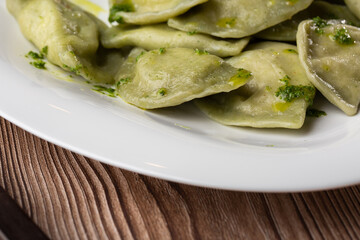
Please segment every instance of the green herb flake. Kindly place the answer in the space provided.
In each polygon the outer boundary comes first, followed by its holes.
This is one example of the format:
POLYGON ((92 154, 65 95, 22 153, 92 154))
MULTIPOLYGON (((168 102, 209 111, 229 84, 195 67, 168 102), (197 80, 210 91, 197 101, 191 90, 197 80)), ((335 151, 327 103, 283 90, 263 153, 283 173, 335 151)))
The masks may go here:
POLYGON ((195 53, 198 55, 210 55, 208 54, 210 53, 205 50, 201 50, 196 48, 195 50, 194 48, 195 53))
POLYGON ((342 45, 350 45, 355 44, 355 40, 351 37, 347 29, 345 28, 340 28, 342 29, 338 29, 333 37, 334 40, 338 43, 342 45))
POLYGON ((281 86, 277 91, 275 94, 276 97, 278 97, 286 102, 291 102, 296 99, 303 98, 311 105, 312 105, 313 101, 314 96, 315 98, 316 89, 312 86, 294 85, 290 85, 290 82, 291 78, 287 75, 285 75, 285 77, 279 80, 285 83, 285 86, 281 86))
POLYGON ((143 50, 136 58, 136 62, 140 61, 139 60, 145 53, 143 50))
POLYGON ((92 90, 100 93, 113 98, 116 98, 117 96, 116 90, 112 88, 108 88, 100 85, 94 85, 92 90))
POLYGON ((186 33, 191 36, 192 35, 194 35, 198 32, 196 31, 190 31, 186 33))
POLYGON ((166 53, 166 48, 160 48, 159 50, 159 54, 163 54, 166 53))
POLYGON ((71 67, 65 64, 63 64, 63 68, 67 70, 76 74, 76 75, 80 75, 81 71, 80 73, 80 70, 83 69, 83 65, 79 64, 74 67, 71 67))
POLYGON ((125 84, 129 83, 131 80, 131 78, 127 77, 128 78, 123 78, 118 81, 116 85, 118 86, 116 87, 118 87, 125 84))
POLYGON ((291 79, 288 75, 285 75, 285 77, 281 79, 279 79, 280 81, 285 83, 285 85, 289 85, 289 83, 291 79))
POLYGON ((303 98, 311 105, 312 105, 314 96, 315 96, 316 90, 315 88, 311 86, 295 85, 286 85, 280 87, 275 94, 277 98, 278 97, 286 102, 291 102, 296 99, 303 98))
POLYGON ((282 52, 286 53, 290 53, 297 54, 299 53, 294 49, 286 49, 282 52))
POLYGON ((123 24, 124 22, 123 18, 116 13, 121 12, 134 12, 135 10, 133 5, 130 1, 129 3, 116 4, 112 6, 110 10, 109 19, 108 19, 110 23, 115 22, 119 22, 117 23, 123 24))
POLYGON ((326 26, 330 26, 329 25, 326 20, 323 19, 318 16, 318 17, 313 18, 314 28, 315 26, 315 32, 319 34, 323 34, 324 32, 323 28, 328 27, 326 26))
POLYGON ((323 116, 327 116, 327 113, 323 111, 315 109, 307 109, 306 116, 309 117, 313 117, 318 118, 323 116))
POLYGON ((167 90, 164 88, 162 88, 158 90, 157 94, 161 96, 165 96, 167 94, 167 90))
POLYGON ((238 70, 237 77, 239 78, 246 79, 250 78, 252 75, 253 74, 249 71, 245 69, 241 68, 239 69, 238 70))
POLYGON ((46 47, 43 47, 41 51, 43 53, 41 54, 47 55, 48 53, 48 46, 44 46, 46 47))
POLYGON ((35 60, 42 59, 44 59, 44 56, 40 53, 35 52, 31 51, 30 51, 24 56, 29 57, 35 60))
POLYGON ((39 69, 45 70, 46 69, 45 64, 47 63, 41 60, 36 60, 38 61, 30 62, 30 64, 39 69))

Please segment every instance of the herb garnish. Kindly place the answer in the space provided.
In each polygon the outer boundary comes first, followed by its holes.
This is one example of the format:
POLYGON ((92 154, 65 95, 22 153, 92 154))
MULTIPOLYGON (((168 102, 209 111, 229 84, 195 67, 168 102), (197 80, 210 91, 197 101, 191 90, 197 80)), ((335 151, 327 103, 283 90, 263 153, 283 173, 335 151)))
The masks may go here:
POLYGON ((63 68, 65 68, 65 69, 74 73, 77 75, 80 75, 80 71, 83 67, 83 65, 81 64, 76 65, 75 67, 71 67, 65 64, 63 64, 63 68))
POLYGON ((128 78, 123 78, 118 81, 116 85, 117 85, 118 88, 121 84, 122 85, 126 84, 131 81, 131 78, 127 77, 128 78))
POLYGON ((139 60, 145 53, 143 50, 136 58, 136 62, 140 61, 139 60))
POLYGON ((323 34, 324 32, 323 28, 328 27, 326 26, 330 26, 329 25, 326 20, 323 19, 318 16, 314 18, 313 19, 313 20, 315 28, 315 32, 319 34, 323 34))
POLYGON ((338 29, 333 37, 334 40, 338 43, 344 45, 351 45, 355 43, 354 39, 351 37, 347 29, 345 28, 340 28, 342 29, 338 29))
POLYGON ((112 88, 108 88, 100 85, 94 85, 94 88, 92 90, 108 96, 111 97, 116 98, 117 96, 116 90, 112 88))
POLYGON ((46 66, 46 62, 43 61, 44 57, 45 56, 41 53, 33 52, 34 51, 29 51, 25 56, 29 58, 29 57, 33 59, 34 60, 36 61, 34 61, 29 63, 33 66, 39 69, 46 69, 45 64, 46 66))
POLYGON ((323 111, 315 109, 307 109, 306 116, 309 117, 314 117, 318 118, 323 116, 327 116, 327 113, 323 111))
POLYGON ((114 22, 118 22, 119 24, 123 24, 124 22, 123 18, 121 16, 117 16, 117 13, 120 12, 134 12, 134 8, 132 4, 130 3, 125 3, 121 4, 117 4, 113 5, 111 9, 110 10, 109 19, 108 19, 110 23, 114 22))
POLYGON ((279 88, 275 94, 276 97, 278 97, 286 102, 291 102, 296 99, 303 98, 312 106, 314 95, 315 97, 316 89, 312 86, 294 85, 290 85, 289 82, 292 79, 287 75, 282 79, 279 80, 285 83, 285 85, 280 87, 279 88))
POLYGON ((45 62, 41 60, 36 60, 38 61, 30 62, 30 64, 39 69, 46 69, 45 64, 46 64, 45 62))
POLYGON ((48 53, 48 46, 44 46, 46 47, 43 47, 41 51, 43 55, 47 55, 48 53))
POLYGON ((196 48, 195 50, 194 48, 195 53, 198 55, 207 55, 210 53, 205 50, 201 50, 196 48))
POLYGON ((29 57, 35 60, 40 59, 44 59, 44 56, 40 53, 35 52, 31 51, 29 51, 28 54, 24 55, 27 57, 29 57))
POLYGON ((167 94, 167 90, 164 88, 160 88, 162 89, 159 89, 157 93, 159 94, 157 95, 164 96, 167 94))
POLYGON ((166 48, 160 48, 159 50, 159 54, 163 54, 166 53, 166 48))

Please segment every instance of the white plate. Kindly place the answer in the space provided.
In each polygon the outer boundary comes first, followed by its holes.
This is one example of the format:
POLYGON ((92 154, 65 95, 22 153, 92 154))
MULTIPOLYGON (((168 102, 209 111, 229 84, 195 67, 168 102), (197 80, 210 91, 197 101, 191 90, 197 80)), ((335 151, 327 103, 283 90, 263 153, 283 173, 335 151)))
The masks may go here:
POLYGON ((195 185, 224 189, 251 191, 300 191, 325 189, 360 183, 360 128, 360 116, 348 117, 339 110, 324 101, 320 101, 319 107, 328 113, 327 117, 308 120, 302 130, 262 130, 247 128, 226 127, 209 120, 190 103, 178 107, 154 111, 143 111, 125 103, 120 99, 115 99, 93 92, 90 85, 61 80, 62 73, 54 67, 48 72, 34 69, 24 55, 34 47, 23 38, 15 21, 6 10, 4 0, 0 7, 0 115, 37 136, 71 150, 111 165, 144 174, 168 180, 195 185))

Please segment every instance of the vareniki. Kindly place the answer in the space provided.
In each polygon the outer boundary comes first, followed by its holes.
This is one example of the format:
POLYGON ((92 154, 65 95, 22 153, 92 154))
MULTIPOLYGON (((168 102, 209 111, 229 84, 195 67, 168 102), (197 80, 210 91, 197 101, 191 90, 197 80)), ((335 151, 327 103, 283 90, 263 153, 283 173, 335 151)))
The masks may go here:
POLYGON ((39 52, 24 53, 34 67, 45 70, 47 65, 51 63, 70 73, 71 78, 74 74, 84 77, 94 90, 115 98, 119 96, 126 102, 142 109, 155 109, 175 106, 191 101, 208 117, 222 124, 242 127, 299 129, 304 125, 306 116, 325 116, 325 112, 313 108, 317 89, 332 103, 348 115, 356 115, 360 101, 360 0, 250 0, 110 0, 108 24, 67 0, 6 0, 7 7, 16 19, 25 37, 37 47, 39 52), (272 40, 265 42, 260 39, 272 40))

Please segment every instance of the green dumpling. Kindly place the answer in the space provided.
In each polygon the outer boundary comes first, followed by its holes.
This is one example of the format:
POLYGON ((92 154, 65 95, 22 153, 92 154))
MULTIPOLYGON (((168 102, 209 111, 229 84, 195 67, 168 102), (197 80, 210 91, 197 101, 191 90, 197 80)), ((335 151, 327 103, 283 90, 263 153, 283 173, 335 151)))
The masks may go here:
POLYGON ((169 48, 196 48, 207 51, 212 54, 222 57, 225 57, 238 55, 249 42, 249 38, 234 40, 223 40, 212 37, 208 35, 191 32, 187 33, 173 29, 164 24, 157 25, 153 25, 137 27, 132 27, 130 26, 122 28, 118 27, 109 28, 101 39, 102 44, 107 48, 121 48, 127 46, 134 46, 150 50, 156 49, 164 47, 169 48))
POLYGON ((349 115, 353 115, 357 113, 360 97, 360 28, 343 24, 341 21, 328 21, 320 19, 316 19, 316 21, 309 20, 301 23, 299 29, 297 36, 297 40, 300 58, 302 64, 305 69, 309 79, 324 96, 332 103, 349 115))
POLYGON ((111 5, 109 21, 112 22, 136 24, 152 24, 156 23, 165 22, 170 18, 183 14, 191 8, 205 2, 209 0, 110 0, 110 7, 111 5))
POLYGON ((198 49, 178 48, 160 49, 147 52, 142 49, 136 48, 130 54, 128 58, 122 66, 116 78, 116 84, 119 95, 126 101, 134 105, 144 109, 152 109, 166 107, 175 106, 193 99, 202 97, 221 92, 228 92, 238 88, 246 83, 249 80, 240 76, 237 69, 226 63, 220 58, 198 49))
POLYGON ((347 5, 351 12, 352 11, 360 20, 360 1, 358 0, 345 0, 346 5, 347 5))
POLYGON ((217 0, 209 0, 209 1, 192 9, 184 15, 174 18, 169 19, 168 24, 169 26, 186 32, 193 31, 204 33, 223 38, 240 38, 249 36, 289 19, 298 12, 305 9, 311 4, 313 0, 301 0, 299 1, 287 0, 217 0))
POLYGON ((246 51, 236 57, 231 58, 227 62, 237 68, 243 68, 249 70, 252 75, 252 79, 245 85, 238 89, 228 93, 223 93, 201 99, 195 100, 196 104, 207 116, 216 121, 225 125, 239 126, 261 128, 284 128, 297 129, 302 127, 305 119, 307 107, 312 103, 316 90, 309 81, 300 63, 296 47, 290 44, 269 42, 252 45, 247 52, 246 51))
POLYGON ((316 17, 320 17, 324 19, 330 19, 345 20, 350 23, 360 27, 360 20, 355 16, 352 13, 346 6, 342 5, 333 4, 322 1, 315 1, 310 7, 301 12, 297 14, 291 19, 261 32, 256 35, 261 38, 269 40, 284 41, 296 41, 296 36, 299 24, 304 20, 311 19, 316 17))
POLYGON ((104 28, 105 26, 93 16, 89 14, 72 4, 64 0, 7 0, 7 6, 9 10, 15 17, 25 37, 29 40, 39 49, 46 47, 47 51, 46 56, 50 62, 66 70, 82 76, 91 81, 105 83, 113 83, 116 72, 123 59, 120 53, 115 51, 110 53, 106 50, 99 48, 99 27, 104 28))

